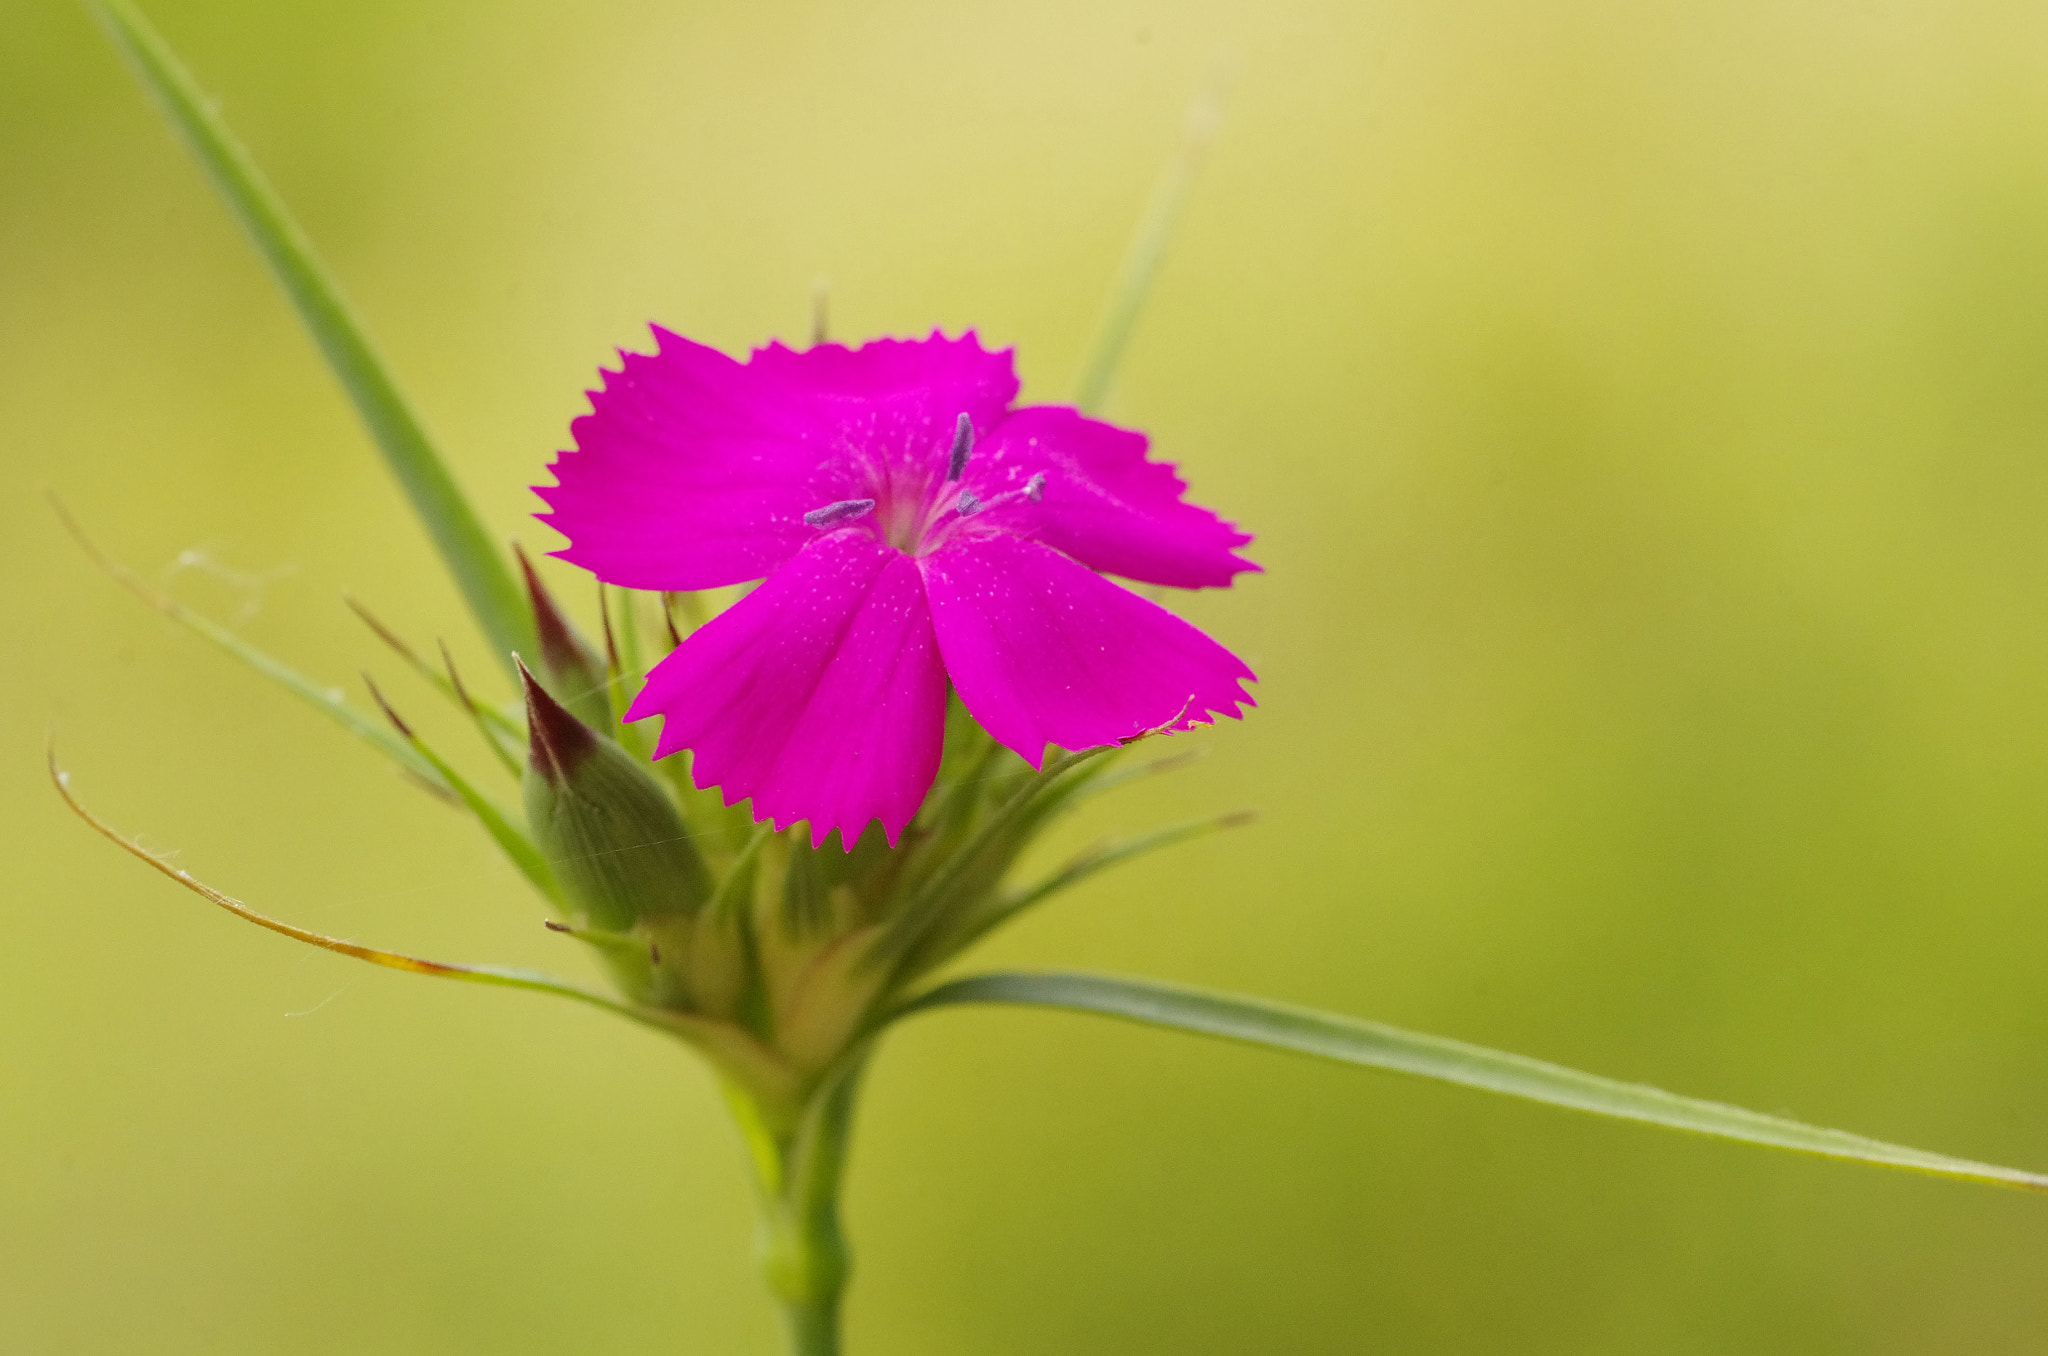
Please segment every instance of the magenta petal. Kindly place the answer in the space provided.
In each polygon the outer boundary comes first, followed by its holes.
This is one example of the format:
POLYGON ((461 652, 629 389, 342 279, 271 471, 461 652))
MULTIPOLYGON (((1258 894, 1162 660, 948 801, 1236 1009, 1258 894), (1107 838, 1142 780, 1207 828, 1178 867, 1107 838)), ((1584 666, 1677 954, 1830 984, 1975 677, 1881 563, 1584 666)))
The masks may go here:
POLYGON ((1184 729, 1253 703, 1240 684, 1256 677, 1242 661, 1189 623, 1039 543, 999 535, 966 541, 919 559, 946 669, 970 713, 1000 742, 1038 766, 1048 743, 1070 750, 1110 744, 1158 727, 1184 729))
POLYGON ((693 775, 699 786, 720 786, 728 803, 751 797, 756 818, 773 818, 777 829, 809 819, 814 846, 836 828, 849 849, 871 821, 879 818, 892 845, 917 810, 936 773, 942 748, 946 686, 922 582, 910 558, 855 530, 828 534, 798 554, 749 595, 699 630, 653 670, 626 718, 666 717, 656 756, 693 749, 693 775))
POLYGON ((868 496, 908 476, 915 483, 943 460, 956 420, 965 411, 979 431, 995 427, 1018 389, 1010 352, 985 351, 971 332, 954 341, 936 333, 923 341, 879 340, 854 349, 825 344, 799 353, 776 344, 755 352, 746 364, 659 328, 655 355, 627 354, 591 398, 592 412, 571 424, 576 447, 553 463, 557 486, 536 488, 551 510, 541 516, 571 541, 558 555, 614 584, 651 590, 707 589, 763 577, 817 537, 802 515, 823 505, 868 496))
POLYGON ((779 385, 706 346, 657 329, 658 351, 652 355, 624 353, 618 372, 606 372, 602 389, 591 394, 592 413, 571 423, 577 450, 562 454, 552 467, 559 486, 536 488, 553 512, 541 516, 571 541, 558 555, 614 584, 657 591, 709 588, 760 578, 793 555, 816 534, 802 523, 802 513, 840 497, 820 471, 819 443, 828 432, 811 408, 786 400, 779 385))
POLYGON ((977 433, 987 433, 1001 422, 1018 390, 1011 350, 986 351, 972 330, 953 340, 936 331, 923 340, 876 339, 853 349, 830 343, 799 351, 776 344, 754 351, 748 370, 780 384, 788 400, 814 410, 817 423, 831 426, 833 453, 877 495, 915 503, 923 498, 930 483, 943 474, 958 420, 964 412, 977 433))
POLYGON ((986 351, 972 330, 953 340, 936 331, 923 340, 877 339, 853 348, 827 343, 796 351, 776 342, 753 352, 748 367, 812 395, 868 402, 927 394, 952 410, 948 420, 968 411, 978 428, 994 424, 1019 390, 1012 350, 986 351))
POLYGON ((1069 407, 1033 406, 1015 411, 977 447, 966 481, 984 502, 1028 485, 1035 474, 1046 476, 1038 502, 1014 494, 992 513, 1002 528, 1042 541, 1090 568, 1146 582, 1186 588, 1228 585, 1236 573, 1260 568, 1234 552, 1252 538, 1209 510, 1184 501, 1185 486, 1170 463, 1149 460, 1145 435, 1088 418, 1069 407))

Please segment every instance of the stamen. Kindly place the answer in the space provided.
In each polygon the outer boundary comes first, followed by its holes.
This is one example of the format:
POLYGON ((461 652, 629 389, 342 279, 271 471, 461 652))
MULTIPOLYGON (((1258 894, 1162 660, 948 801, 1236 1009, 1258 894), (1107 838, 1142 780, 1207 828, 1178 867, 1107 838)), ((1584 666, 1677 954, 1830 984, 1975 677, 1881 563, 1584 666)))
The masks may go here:
POLYGON ((1048 477, 1043 473, 1035 473, 1027 482, 1024 492, 1026 498, 1029 502, 1036 503, 1041 501, 1048 477))
POLYGON ((963 411, 958 417, 950 455, 948 481, 958 481, 963 474, 973 445, 974 432, 970 415, 963 411))
POLYGON ((962 490, 957 505, 957 512, 962 517, 970 516, 977 512, 985 506, 970 490, 962 490))
POLYGON ((827 527, 860 518, 873 510, 878 502, 872 498, 841 500, 803 514, 804 522, 813 527, 827 527))

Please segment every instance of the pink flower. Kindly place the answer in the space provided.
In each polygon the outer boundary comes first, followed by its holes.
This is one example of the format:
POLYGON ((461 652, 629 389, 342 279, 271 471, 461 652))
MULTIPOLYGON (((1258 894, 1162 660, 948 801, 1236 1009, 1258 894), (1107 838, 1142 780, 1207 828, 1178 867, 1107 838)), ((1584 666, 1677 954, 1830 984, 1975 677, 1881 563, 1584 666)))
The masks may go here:
POLYGON ((1018 389, 1010 351, 986 352, 974 334, 793 350, 773 343, 743 363, 658 328, 656 354, 625 354, 571 430, 577 446, 551 466, 559 485, 536 488, 570 546, 556 554, 615 585, 646 590, 695 590, 765 580, 656 666, 625 718, 666 717, 656 756, 693 749, 693 777, 783 827, 807 819, 816 846, 835 828, 847 848, 877 818, 892 845, 918 809, 939 767, 948 679, 983 728, 1037 767, 1049 743, 1071 751, 1240 714, 1249 667, 1188 623, 1097 573, 1180 587, 1223 586, 1254 565, 1234 552, 1251 538, 1208 510, 1186 503, 1173 466, 1147 459, 1147 438, 1056 406, 1011 407, 1018 389))

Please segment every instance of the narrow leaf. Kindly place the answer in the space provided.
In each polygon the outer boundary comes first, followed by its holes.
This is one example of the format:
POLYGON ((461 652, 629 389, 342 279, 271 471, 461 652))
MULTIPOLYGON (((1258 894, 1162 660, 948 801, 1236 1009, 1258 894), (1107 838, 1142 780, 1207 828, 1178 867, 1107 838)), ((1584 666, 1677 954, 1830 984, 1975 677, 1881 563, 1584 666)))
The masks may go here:
POLYGON ((1223 816, 1181 823, 1113 842, 1083 853, 1034 886, 1001 898, 959 930, 959 935, 946 939, 945 954, 956 954, 1039 903, 1107 869, 1159 849, 1251 823, 1255 817, 1248 812, 1237 812, 1223 816))
POLYGON ((340 691, 317 683, 255 648, 226 628, 190 610, 100 550, 54 494, 45 496, 68 533, 100 568, 146 604, 315 707, 346 730, 394 760, 407 773, 437 795, 450 796, 454 792, 431 764, 369 716, 347 705, 340 691))
POLYGON ((1069 809, 1097 796, 1131 783, 1181 770, 1206 757, 1209 751, 1207 746, 1197 745, 1160 758, 1107 771, 1094 778, 1067 798, 1064 806, 1069 809))
POLYGON ((500 711, 473 700, 461 685, 444 641, 440 646, 447 672, 433 668, 401 637, 351 594, 343 593, 343 602, 378 638, 420 676, 450 701, 474 718, 496 728, 500 733, 517 739, 523 748, 524 732, 522 728, 500 711))
POLYGON ((1438 1080, 1604 1116, 1647 1123, 1740 1142, 1993 1185, 2048 1191, 2048 1175, 1959 1159, 1611 1079, 1450 1039, 1258 999, 1212 993, 1146 980, 1072 973, 999 973, 973 976, 944 984, 905 1005, 894 1016, 942 1006, 975 1003, 1031 1005, 1094 1013, 1438 1080))
POLYGON ((1119 749, 1112 745, 1061 753, 1047 760, 1041 770, 1028 778, 976 828, 973 834, 911 897, 889 926, 889 931, 869 953, 869 963, 893 965, 902 975, 913 971, 921 947, 943 921, 952 896, 984 864, 982 859, 1002 842, 1006 833, 1029 816, 1034 807, 1066 789, 1062 781, 1069 773, 1119 749))
POLYGON ((471 714, 480 735, 508 773, 516 779, 523 777, 524 763, 516 749, 523 753, 527 743, 527 733, 523 725, 512 720, 499 710, 481 703, 468 692, 444 639, 439 643, 448 684, 458 702, 471 714))
POLYGON ((677 1023, 671 1014, 640 1008, 535 972, 498 967, 442 963, 368 947, 306 930, 263 914, 203 882, 146 849, 87 810, 72 792, 69 773, 59 767, 53 741, 46 751, 50 776, 68 807, 103 837, 165 876, 244 920, 304 943, 385 967, 418 974, 551 993, 608 1010, 677 1035, 677 1023))
POLYGON ((549 931, 572 937, 598 951, 618 959, 642 963, 659 962, 658 946, 647 937, 595 928, 580 927, 553 920, 544 920, 544 925, 549 931))
POLYGON ((1083 362, 1074 402, 1083 412, 1097 413, 1107 396, 1125 348, 1165 256, 1169 242, 1222 117, 1226 81, 1220 68, 1187 112, 1181 143, 1161 174, 1126 253, 1108 304, 1083 362))
POLYGON ((400 735, 447 783, 515 866, 547 900, 560 906, 563 898, 553 872, 540 850, 500 806, 483 794, 427 744, 395 711, 366 672, 363 677, 374 699, 400 735))
POLYGON ((261 913, 157 856, 86 809, 71 790, 70 775, 59 766, 53 739, 45 747, 49 776, 69 808, 104 838, 164 876, 244 920, 303 943, 383 967, 428 976, 550 994, 606 1010, 656 1030, 683 1039, 750 1090, 783 1101, 793 1101, 801 1090, 801 1079, 776 1056, 738 1027, 689 1014, 625 1002, 538 972, 505 967, 443 963, 361 945, 307 930, 261 913))
POLYGON ((284 205, 171 49, 128 0, 94 0, 94 7, 144 83, 211 176, 286 290, 427 528, 490 645, 509 673, 512 652, 533 652, 533 628, 516 583, 467 500, 370 343, 364 328, 284 205))

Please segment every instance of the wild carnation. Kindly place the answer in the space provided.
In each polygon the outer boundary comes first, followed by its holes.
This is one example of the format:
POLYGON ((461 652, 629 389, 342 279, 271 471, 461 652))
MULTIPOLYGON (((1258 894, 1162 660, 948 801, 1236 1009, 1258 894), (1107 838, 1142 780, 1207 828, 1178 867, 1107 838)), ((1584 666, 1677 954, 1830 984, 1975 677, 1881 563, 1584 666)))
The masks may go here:
POLYGON ((556 554, 616 586, 666 592, 763 582, 653 668, 625 719, 664 718, 656 757, 690 750, 693 780, 783 828, 807 820, 815 846, 836 830, 847 848, 877 819, 891 845, 918 811, 941 762, 948 684, 990 736, 1037 767, 1049 746, 1075 751, 1240 715, 1253 673, 1243 661, 1180 617, 1104 576, 1182 588, 1220 587, 1257 566, 1238 553, 1252 538, 1209 510, 1187 502, 1174 466, 1149 458, 1147 437, 1060 406, 1019 406, 1011 350, 987 351, 975 335, 756 350, 745 363, 657 327, 654 354, 623 354, 572 429, 575 446, 551 466, 557 485, 536 488, 551 510, 540 515, 571 542, 556 554))

